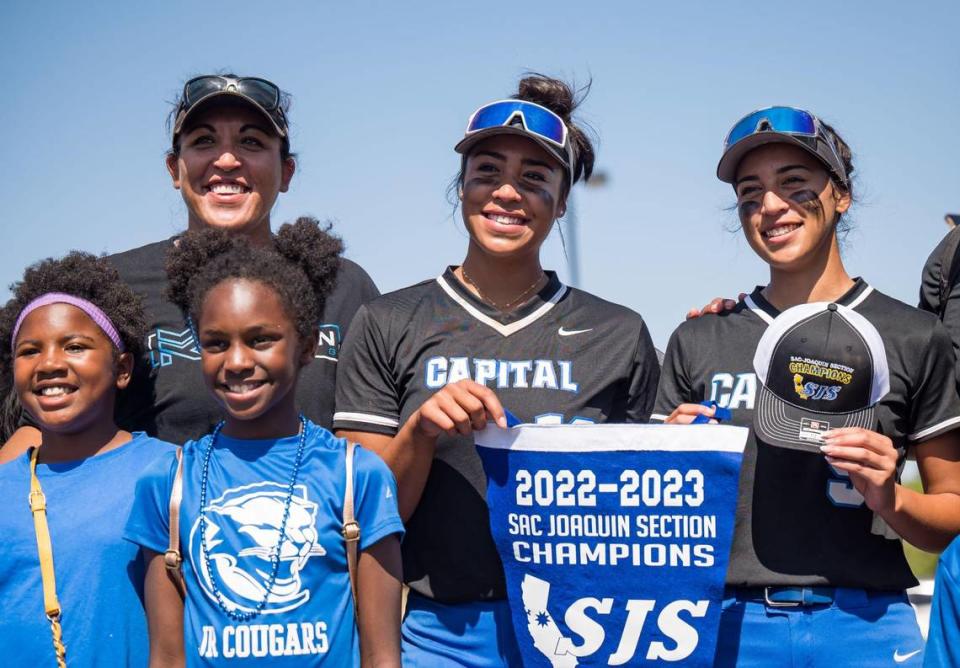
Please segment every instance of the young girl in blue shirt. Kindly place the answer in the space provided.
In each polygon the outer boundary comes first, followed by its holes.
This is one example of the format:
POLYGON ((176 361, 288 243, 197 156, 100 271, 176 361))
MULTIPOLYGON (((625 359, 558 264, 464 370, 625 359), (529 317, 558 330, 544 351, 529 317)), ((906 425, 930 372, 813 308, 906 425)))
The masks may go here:
POLYGON ((147 666, 147 629, 142 600, 143 564, 135 547, 122 539, 123 524, 133 502, 136 480, 146 466, 173 447, 139 432, 131 433, 118 429, 113 416, 117 394, 127 387, 145 328, 142 304, 105 260, 75 251, 60 260, 47 259, 28 268, 22 281, 13 286, 13 297, 0 312, 0 383, 10 394, 4 406, 20 404, 40 431, 29 451, 0 467, 0 533, 5 539, 0 556, 0 596, 7 611, 0 618, 0 661, 5 665, 147 666))
POLYGON ((386 665, 399 665, 400 567, 399 540, 403 528, 397 511, 395 481, 384 463, 368 450, 353 449, 353 500, 360 529, 355 608, 344 532, 348 444, 297 413, 294 391, 299 373, 316 355, 317 328, 324 301, 335 283, 341 242, 320 229, 314 220, 303 219, 281 228, 270 247, 256 247, 213 229, 187 232, 167 256, 171 300, 188 315, 201 349, 201 366, 206 386, 226 416, 211 434, 182 447, 182 506, 172 517, 169 503, 178 474, 176 457, 170 456, 141 480, 125 536, 145 549, 147 567, 146 598, 152 660, 158 665, 230 665, 242 659, 267 659, 271 665, 319 666, 386 665), (172 518, 178 520, 185 599, 178 587, 180 574, 164 566, 172 518))

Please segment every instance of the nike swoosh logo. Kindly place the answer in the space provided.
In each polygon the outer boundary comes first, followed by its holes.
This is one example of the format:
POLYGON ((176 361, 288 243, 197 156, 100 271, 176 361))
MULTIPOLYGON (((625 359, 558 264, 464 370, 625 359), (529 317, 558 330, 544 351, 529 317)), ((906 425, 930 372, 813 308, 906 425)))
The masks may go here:
POLYGON ((920 653, 923 650, 916 650, 912 652, 905 654, 901 655, 898 650, 896 650, 893 657, 896 663, 902 663, 906 661, 912 657, 920 653))
POLYGON ((588 329, 574 330, 566 330, 561 326, 558 330, 558 334, 561 336, 570 336, 574 335, 588 332, 592 331, 592 328, 588 329))

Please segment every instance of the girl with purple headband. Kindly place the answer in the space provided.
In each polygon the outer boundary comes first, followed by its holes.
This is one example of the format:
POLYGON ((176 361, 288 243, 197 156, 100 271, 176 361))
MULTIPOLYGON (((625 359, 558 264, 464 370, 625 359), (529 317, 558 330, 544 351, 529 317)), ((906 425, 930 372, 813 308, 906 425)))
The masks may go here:
POLYGON ((113 414, 117 394, 128 386, 145 327, 142 304, 106 260, 75 251, 60 260, 47 259, 28 268, 23 280, 13 287, 14 296, 0 311, 0 382, 9 395, 14 395, 40 432, 29 451, 0 468, 0 500, 6 509, 0 516, 0 531, 6 542, 0 557, 0 596, 11 613, 0 616, 0 656, 7 665, 110 666, 147 666, 147 631, 142 599, 143 563, 136 546, 122 540, 122 528, 133 501, 136 481, 143 469, 170 446, 141 432, 130 433, 117 427, 113 414))

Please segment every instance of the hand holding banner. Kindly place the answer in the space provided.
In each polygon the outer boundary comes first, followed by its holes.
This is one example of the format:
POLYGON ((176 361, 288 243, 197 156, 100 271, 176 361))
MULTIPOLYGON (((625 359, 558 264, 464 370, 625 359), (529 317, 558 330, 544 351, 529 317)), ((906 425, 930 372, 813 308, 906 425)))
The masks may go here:
POLYGON ((475 437, 488 479, 487 495, 492 533, 504 566, 513 623, 526 666, 561 668, 584 665, 619 665, 683 661, 685 665, 711 665, 733 528, 739 469, 748 429, 720 425, 526 425, 509 429, 488 428, 475 437))

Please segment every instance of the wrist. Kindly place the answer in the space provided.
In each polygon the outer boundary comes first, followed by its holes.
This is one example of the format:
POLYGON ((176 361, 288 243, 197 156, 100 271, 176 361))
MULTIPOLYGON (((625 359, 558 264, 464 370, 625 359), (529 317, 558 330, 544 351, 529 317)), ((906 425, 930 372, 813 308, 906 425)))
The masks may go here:
POLYGON ((416 446, 427 447, 432 451, 435 447, 439 434, 432 433, 426 429, 419 409, 410 416, 406 425, 409 431, 409 436, 416 446))

